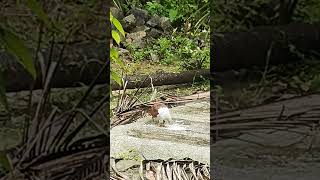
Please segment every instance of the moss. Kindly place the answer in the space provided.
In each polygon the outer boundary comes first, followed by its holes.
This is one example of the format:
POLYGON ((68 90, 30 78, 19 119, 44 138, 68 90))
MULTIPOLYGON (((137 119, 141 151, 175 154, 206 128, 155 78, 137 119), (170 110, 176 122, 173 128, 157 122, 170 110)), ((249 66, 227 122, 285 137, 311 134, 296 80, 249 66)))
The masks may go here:
POLYGON ((139 152, 136 148, 132 147, 127 150, 116 155, 117 160, 118 159, 129 160, 134 160, 139 161, 143 160, 139 152))

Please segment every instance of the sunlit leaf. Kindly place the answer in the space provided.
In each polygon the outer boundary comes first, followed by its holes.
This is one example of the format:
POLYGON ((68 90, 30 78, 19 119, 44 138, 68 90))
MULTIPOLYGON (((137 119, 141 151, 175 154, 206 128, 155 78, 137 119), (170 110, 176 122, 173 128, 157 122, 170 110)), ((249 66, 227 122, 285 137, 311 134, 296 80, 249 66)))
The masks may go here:
POLYGON ((174 9, 170 9, 169 11, 169 15, 170 21, 172 21, 176 20, 178 13, 178 11, 174 9))
POLYGON ((123 61, 119 58, 119 54, 117 50, 115 48, 111 48, 110 52, 111 58, 111 60, 115 61, 115 63, 116 63, 124 69, 125 69, 125 65, 123 61))
POLYGON ((116 28, 122 35, 124 38, 125 36, 125 32, 121 24, 118 20, 118 19, 115 18, 111 13, 110 11, 110 19, 113 24, 116 28))
POLYGON ((111 76, 114 81, 118 84, 121 85, 122 81, 120 76, 114 71, 111 70, 111 76))
POLYGON ((111 58, 119 58, 119 54, 117 50, 115 48, 111 48, 110 51, 111 58))
POLYGON ((119 46, 120 44, 120 37, 118 33, 119 32, 117 32, 114 30, 112 30, 112 37, 116 42, 119 46))
POLYGON ((30 73, 33 79, 37 78, 36 77, 36 72, 31 53, 28 49, 23 41, 17 36, 12 32, 8 30, 1 27, 0 28, 0 35, 1 43, 3 43, 7 49, 9 51, 8 52, 17 57, 19 63, 23 65, 26 70, 30 73))

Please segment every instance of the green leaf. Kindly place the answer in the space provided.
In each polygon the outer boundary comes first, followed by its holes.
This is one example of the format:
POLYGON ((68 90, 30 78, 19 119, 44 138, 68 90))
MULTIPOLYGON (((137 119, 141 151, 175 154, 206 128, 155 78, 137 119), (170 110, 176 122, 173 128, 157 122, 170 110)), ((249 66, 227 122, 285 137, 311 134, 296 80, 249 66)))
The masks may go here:
POLYGON ((172 21, 176 20, 178 12, 178 11, 174 9, 170 9, 169 11, 169 15, 170 21, 172 21))
POLYGON ((118 33, 119 32, 117 32, 114 30, 112 30, 112 37, 116 42, 119 46, 120 44, 120 37, 118 33))
POLYGON ((124 69, 126 69, 124 62, 119 58, 119 54, 117 50, 115 48, 111 48, 110 52, 111 60, 115 61, 115 63, 116 63, 124 69))
POLYGON ((33 0, 27 0, 27 5, 37 16, 48 28, 53 29, 52 23, 51 22, 49 18, 41 6, 38 2, 39 1, 33 0))
POLYGON ((114 71, 111 70, 111 77, 117 84, 121 85, 122 84, 122 80, 120 76, 114 71))
POLYGON ((11 174, 13 170, 13 169, 9 159, 5 151, 0 151, 0 163, 5 169, 5 170, 10 172, 11 174))
POLYGON ((119 54, 117 50, 113 47, 110 49, 110 52, 111 58, 116 58, 114 59, 119 58, 119 54))
POLYGON ((26 46, 22 40, 12 32, 2 27, 0 27, 0 37, 1 41, 5 46, 7 48, 8 52, 16 56, 18 60, 19 63, 24 66, 24 67, 31 75, 33 79, 36 79, 36 72, 31 53, 26 46))
POLYGON ((0 73, 0 103, 2 103, 5 107, 6 110, 9 111, 9 108, 7 100, 5 87, 5 83, 2 76, 2 73, 0 73))
POLYGON ((110 14, 110 19, 113 24, 122 35, 124 37, 125 37, 125 33, 123 28, 121 24, 118 20, 117 18, 116 20, 116 18, 112 16, 111 11, 110 14))

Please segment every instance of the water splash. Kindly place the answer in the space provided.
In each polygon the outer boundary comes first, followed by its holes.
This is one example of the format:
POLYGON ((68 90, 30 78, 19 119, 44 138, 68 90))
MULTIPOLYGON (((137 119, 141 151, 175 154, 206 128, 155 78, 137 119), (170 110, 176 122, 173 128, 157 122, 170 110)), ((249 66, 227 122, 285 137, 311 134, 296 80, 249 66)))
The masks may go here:
POLYGON ((183 125, 177 124, 171 124, 173 125, 169 125, 167 128, 167 129, 172 130, 178 131, 187 130, 187 128, 182 126, 183 125))

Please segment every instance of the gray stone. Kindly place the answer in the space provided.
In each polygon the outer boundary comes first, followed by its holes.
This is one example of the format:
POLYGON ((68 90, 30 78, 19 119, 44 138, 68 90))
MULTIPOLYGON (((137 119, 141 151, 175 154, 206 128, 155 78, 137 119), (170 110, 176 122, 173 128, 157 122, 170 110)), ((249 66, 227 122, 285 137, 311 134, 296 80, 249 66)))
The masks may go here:
POLYGON ((161 21, 159 20, 161 20, 159 16, 155 15, 156 16, 151 17, 149 21, 148 20, 146 24, 151 27, 160 27, 160 25, 161 21))
POLYGON ((117 162, 116 165, 117 170, 122 171, 124 171, 131 168, 135 167, 139 167, 141 163, 139 161, 131 160, 121 160, 117 162))
POLYGON ((205 163, 210 164, 210 104, 208 100, 204 100, 201 102, 188 103, 183 106, 175 107, 170 109, 172 117, 173 124, 169 125, 166 127, 159 127, 153 124, 150 116, 142 118, 133 123, 119 126, 112 128, 110 134, 113 141, 111 145, 111 157, 115 157, 118 154, 124 152, 133 147, 135 148, 148 159, 163 159, 165 160, 171 158, 178 159, 182 159, 186 157, 205 163))
POLYGON ((160 20, 160 27, 165 31, 171 31, 173 29, 170 22, 169 18, 165 17, 161 17, 160 20))
POLYGON ((120 48, 119 49, 118 48, 119 52, 120 57, 122 55, 127 55, 131 53, 126 49, 120 48))
POLYGON ((110 7, 110 10, 113 16, 119 20, 123 19, 124 18, 124 14, 121 10, 116 7, 110 7))
POLYGON ((158 55, 155 53, 150 53, 151 59, 153 61, 159 61, 160 60, 158 55))
POLYGON ((132 29, 131 32, 135 32, 144 31, 148 31, 150 28, 144 25, 140 26, 138 26, 132 29))
MULTIPOLYGON (((287 180, 294 179, 301 180, 306 179, 315 180, 320 174, 319 170, 320 166, 319 162, 320 158, 320 152, 316 149, 320 147, 320 141, 313 141, 314 149, 308 150, 308 146, 310 143, 310 138, 303 138, 304 135, 299 134, 295 132, 307 132, 309 128, 301 128, 291 129, 293 131, 274 131, 273 129, 269 130, 252 130, 247 134, 240 135, 237 139, 225 139, 211 145, 211 158, 215 161, 216 175, 217 179, 239 179, 243 180, 266 179, 282 179, 287 180), (265 146, 258 145, 256 144, 262 144, 265 146)), ((319 140, 319 135, 315 138, 319 140)))
POLYGON ((147 33, 148 38, 149 37, 156 38, 160 37, 163 33, 163 32, 157 29, 153 28, 147 33))
POLYGON ((134 15, 136 17, 137 21, 137 25, 144 25, 147 20, 149 19, 149 15, 147 11, 139 8, 132 8, 129 12, 129 13, 134 15))
POLYGON ((143 48, 145 45, 144 39, 146 36, 146 32, 144 31, 140 31, 136 32, 127 34, 126 41, 127 43, 131 43, 135 45, 135 46, 139 48, 143 48))
POLYGON ((123 19, 124 23, 123 26, 124 30, 128 32, 133 28, 136 26, 136 17, 132 14, 129 15, 124 18, 123 19))

